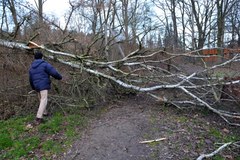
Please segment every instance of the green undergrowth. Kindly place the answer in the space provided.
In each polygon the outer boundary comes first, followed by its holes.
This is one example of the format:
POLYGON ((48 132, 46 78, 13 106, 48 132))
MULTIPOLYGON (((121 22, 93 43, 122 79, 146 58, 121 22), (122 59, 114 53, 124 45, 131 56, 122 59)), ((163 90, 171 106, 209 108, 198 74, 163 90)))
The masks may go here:
POLYGON ((35 117, 32 115, 24 117, 17 117, 6 120, 0 120, 0 159, 49 159, 62 153, 71 145, 74 139, 81 135, 77 132, 87 124, 87 119, 84 115, 78 114, 64 115, 60 113, 57 113, 52 116, 47 118, 46 122, 34 127, 30 125, 34 120, 35 117))

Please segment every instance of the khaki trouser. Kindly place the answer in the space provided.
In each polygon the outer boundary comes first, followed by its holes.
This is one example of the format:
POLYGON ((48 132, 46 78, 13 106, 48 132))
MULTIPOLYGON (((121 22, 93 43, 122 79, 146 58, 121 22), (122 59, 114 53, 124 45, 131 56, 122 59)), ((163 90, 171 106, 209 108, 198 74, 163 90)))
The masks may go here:
POLYGON ((38 95, 40 102, 38 110, 37 115, 36 117, 38 118, 42 118, 43 116, 43 114, 47 114, 46 108, 47 104, 48 96, 48 90, 42 90, 42 92, 41 90, 39 94, 38 92, 38 95))

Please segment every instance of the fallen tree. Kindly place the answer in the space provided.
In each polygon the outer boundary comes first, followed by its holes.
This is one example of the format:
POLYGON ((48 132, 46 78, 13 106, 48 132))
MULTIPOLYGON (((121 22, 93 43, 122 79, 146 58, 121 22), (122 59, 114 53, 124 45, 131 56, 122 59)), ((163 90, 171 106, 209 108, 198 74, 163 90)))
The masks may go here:
MULTIPOLYGON (((231 91, 227 92, 223 91, 230 96, 226 99, 221 99, 223 85, 224 87, 239 84, 240 79, 225 79, 226 76, 231 77, 235 76, 239 72, 236 67, 238 64, 240 59, 240 55, 236 54, 231 58, 225 60, 218 63, 208 63, 203 60, 209 56, 200 54, 201 50, 178 54, 171 53, 161 49, 147 49, 139 48, 132 52, 126 55, 122 54, 122 58, 115 60, 98 60, 88 54, 83 54, 79 55, 51 50, 43 45, 39 45, 32 43, 39 49, 43 50, 45 56, 58 62, 86 72, 97 77, 105 79, 109 81, 119 90, 137 93, 138 92, 142 92, 146 93, 162 103, 174 105, 179 108, 194 107, 200 108, 205 107, 219 116, 230 125, 240 126, 239 122, 240 118, 238 99, 231 95, 231 91), (231 103, 233 108, 219 107, 224 103, 231 103), (191 63, 193 59, 195 64, 191 63)), ((24 43, 11 42, 4 40, 0 40, 0 45, 9 48, 16 48, 26 50, 30 50, 33 49, 24 43)))

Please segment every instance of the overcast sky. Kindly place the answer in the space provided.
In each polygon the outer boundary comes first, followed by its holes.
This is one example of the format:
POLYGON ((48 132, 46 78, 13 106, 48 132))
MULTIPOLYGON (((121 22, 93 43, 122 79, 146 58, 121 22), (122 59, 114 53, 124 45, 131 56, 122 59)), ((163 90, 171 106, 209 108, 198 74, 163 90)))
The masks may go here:
MULTIPOLYGON (((70 0, 46 0, 46 1, 43 5, 43 13, 49 16, 53 16, 58 18, 59 20, 59 25, 63 27, 65 25, 64 14, 65 14, 68 9, 69 11, 70 6, 68 2, 70 0)), ((35 1, 38 2, 38 0, 26 0, 31 3, 34 8, 37 9, 35 1)))
MULTIPOLYGON (((70 6, 69 7, 68 1, 70 0, 46 0, 46 1, 43 6, 43 10, 44 14, 50 15, 54 15, 58 17, 59 18, 63 17, 65 12, 67 11, 65 10, 68 10, 70 6)), ((37 0, 28 0, 36 9, 35 1, 39 1, 37 0)))

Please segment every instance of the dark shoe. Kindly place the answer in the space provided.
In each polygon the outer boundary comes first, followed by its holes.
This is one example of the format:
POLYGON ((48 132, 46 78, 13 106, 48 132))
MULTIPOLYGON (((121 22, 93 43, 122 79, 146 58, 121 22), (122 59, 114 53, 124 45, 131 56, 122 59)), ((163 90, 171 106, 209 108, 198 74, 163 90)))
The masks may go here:
POLYGON ((27 123, 26 129, 31 129, 41 124, 42 123, 44 123, 44 120, 41 118, 36 118, 34 121, 28 124, 27 123))
POLYGON ((42 115, 46 117, 50 116, 50 114, 49 113, 45 113, 45 114, 42 115))
POLYGON ((35 121, 35 125, 38 125, 45 122, 44 121, 42 118, 36 118, 35 121))

